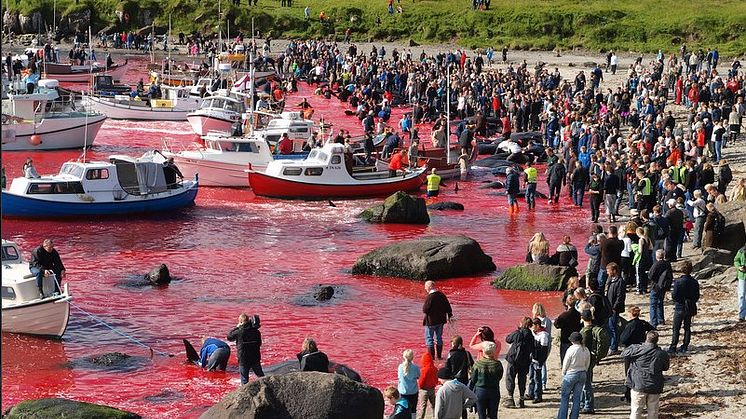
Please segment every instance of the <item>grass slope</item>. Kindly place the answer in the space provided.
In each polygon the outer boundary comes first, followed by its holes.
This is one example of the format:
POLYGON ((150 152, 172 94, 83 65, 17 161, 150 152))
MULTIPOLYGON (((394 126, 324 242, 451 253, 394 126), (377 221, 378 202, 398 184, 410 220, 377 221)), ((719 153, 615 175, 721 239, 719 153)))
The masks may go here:
MULTIPOLYGON (((280 0, 259 0, 257 7, 248 8, 245 0, 237 7, 229 0, 222 0, 222 9, 234 35, 238 29, 247 32, 254 16, 258 32, 265 34, 271 30, 273 37, 318 37, 336 34, 339 39, 348 27, 352 28, 354 40, 387 40, 410 39, 423 43, 456 42, 469 48, 507 45, 513 49, 545 49, 581 47, 594 50, 612 48, 625 51, 673 51, 684 41, 690 47, 710 48, 716 46, 726 55, 742 55, 746 50, 746 0, 706 0, 692 1, 670 0, 516 0, 492 0, 490 11, 472 11, 470 0, 403 0, 393 4, 402 6, 404 14, 387 14, 385 0, 318 0, 294 1, 292 8, 280 7, 280 0), (322 25, 317 19, 322 9, 330 19, 330 25, 322 25), (311 20, 305 20, 303 10, 307 3, 311 8, 311 20), (375 20, 380 16, 382 25, 376 25, 375 20)), ((81 0, 80 4, 92 4, 96 24, 102 27, 115 21, 115 10, 125 8, 134 17, 139 9, 149 9, 156 18, 156 25, 167 26, 168 13, 172 13, 174 30, 188 32, 196 29, 214 31, 218 25, 218 2, 214 0, 81 0)), ((40 10, 51 21, 53 0, 10 0, 5 2, 10 9, 25 12, 40 10)), ((58 16, 76 9, 75 0, 57 0, 58 16)), ((136 21, 131 28, 143 26, 136 21)))

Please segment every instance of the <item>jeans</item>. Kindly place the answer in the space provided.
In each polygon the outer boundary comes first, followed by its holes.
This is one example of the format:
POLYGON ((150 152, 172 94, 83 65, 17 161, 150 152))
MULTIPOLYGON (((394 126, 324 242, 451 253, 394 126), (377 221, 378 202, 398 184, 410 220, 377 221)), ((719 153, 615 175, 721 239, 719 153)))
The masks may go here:
POLYGON ((263 377, 264 375, 260 362, 255 363, 254 365, 250 365, 246 366, 239 362, 239 372, 242 385, 248 383, 249 371, 252 369, 257 377, 263 377))
POLYGON ((618 340, 617 325, 619 321, 619 314, 614 313, 609 317, 608 322, 608 326, 611 340, 610 341, 610 351, 614 351, 618 350, 618 340))
POLYGON ((721 141, 715 141, 715 162, 717 163, 721 160, 722 154, 722 146, 723 142, 721 141))
POLYGON ((635 208, 635 199, 634 190, 635 182, 629 182, 627 185, 628 202, 628 206, 630 209, 635 208))
POLYGON ((227 366, 228 361, 230 356, 230 349, 223 347, 215 350, 210 356, 207 361, 206 367, 208 371, 215 371, 216 369, 221 371, 225 371, 227 366))
MULTIPOLYGON (((45 269, 41 269, 34 267, 29 267, 30 271, 36 278, 36 282, 39 293, 43 293, 43 280, 45 276, 45 269)), ((54 282, 54 292, 59 293, 60 291, 59 285, 61 281, 61 272, 62 271, 58 272, 54 272, 56 280, 54 282)))
POLYGON ((507 371, 508 375, 506 383, 506 389, 509 395, 510 399, 514 399, 515 386, 517 377, 518 391, 519 389, 519 398, 523 401, 526 388, 527 375, 529 371, 529 365, 516 365, 512 363, 508 363, 508 369, 507 371))
POLYGON ((691 337, 691 316, 685 314, 684 312, 676 310, 674 311, 672 335, 672 342, 669 348, 670 351, 675 351, 678 344, 680 331, 682 324, 684 328, 684 337, 681 349, 685 352, 688 348, 691 337))
POLYGON ((443 332, 443 324, 438 324, 440 325, 425 326, 425 338, 426 346, 433 347, 435 343, 442 346, 443 344, 442 336, 443 332))
POLYGON ((558 184, 551 184, 549 185, 550 189, 550 200, 556 203, 560 200, 559 199, 561 191, 562 184, 558 184))
POLYGON ((527 395, 529 399, 542 399, 543 391, 543 385, 542 372, 544 365, 532 362, 529 368, 529 382, 528 391, 527 395))
POLYGON ((637 291, 643 293, 647 293, 648 285, 648 276, 645 267, 638 263, 634 267, 636 275, 636 287, 637 291))
POLYGON ((591 209, 592 221, 597 222, 598 219, 600 215, 600 208, 601 200, 600 196, 596 195, 591 195, 589 199, 590 207, 591 209))
POLYGON ((598 290, 603 296, 605 293, 605 285, 608 278, 608 274, 606 271, 605 267, 602 267, 599 271, 597 278, 598 286, 598 290))
POLYGON ((632 390, 631 393, 631 408, 630 419, 642 419, 644 416, 650 419, 659 417, 659 406, 660 394, 651 394, 643 393, 632 390), (643 409, 647 407, 647 415, 643 415, 643 409))
POLYGON ((582 206, 584 197, 585 189, 583 184, 575 184, 577 185, 573 185, 573 196, 574 204, 578 206, 582 206))
POLYGON ((746 279, 738 279, 738 319, 746 319, 746 279))
POLYGON ((663 291, 659 291, 651 290, 650 295, 650 322, 653 327, 657 327, 659 325, 664 323, 664 312, 663 301, 664 295, 663 291))
POLYGON ((479 419, 497 419, 498 415, 497 413, 500 396, 499 388, 492 388, 476 387, 475 391, 477 398, 476 406, 479 419))
POLYGON ((586 379, 583 387, 582 402, 583 409, 594 410, 594 399, 592 383, 593 377, 593 366, 586 371, 586 379))
POLYGON ((706 218, 705 216, 695 217, 694 227, 693 246, 698 248, 701 247, 702 237, 704 222, 706 218))
POLYGON ((566 419, 568 416, 568 412, 570 400, 570 395, 572 392, 572 410, 570 414, 570 419, 577 419, 579 415, 581 400, 581 394, 587 379, 586 373, 583 371, 579 371, 566 374, 563 378, 561 386, 561 395, 559 411, 556 419, 566 419))
POLYGON ((529 208, 531 208, 535 207, 535 199, 537 184, 535 183, 528 183, 526 189, 525 198, 529 208))

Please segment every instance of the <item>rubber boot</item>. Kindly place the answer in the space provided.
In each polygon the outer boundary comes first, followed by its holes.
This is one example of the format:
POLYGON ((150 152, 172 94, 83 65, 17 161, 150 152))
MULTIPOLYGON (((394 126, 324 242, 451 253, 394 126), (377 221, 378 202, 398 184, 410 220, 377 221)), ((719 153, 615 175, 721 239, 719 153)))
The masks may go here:
POLYGON ((437 347, 437 359, 440 360, 442 359, 442 352, 443 346, 442 344, 438 344, 437 347))
POLYGON ((427 346, 427 349, 433 360, 435 360, 435 350, 433 346, 427 346))
POLYGON ((523 398, 520 398, 519 401, 519 403, 518 407, 521 408, 525 408, 525 402, 523 398))

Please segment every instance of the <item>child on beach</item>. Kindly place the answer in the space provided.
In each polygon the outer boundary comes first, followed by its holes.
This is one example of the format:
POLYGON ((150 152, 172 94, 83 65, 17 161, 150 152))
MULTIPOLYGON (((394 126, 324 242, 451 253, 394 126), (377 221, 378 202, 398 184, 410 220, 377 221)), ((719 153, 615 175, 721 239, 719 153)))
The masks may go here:
POLYGON ((418 380, 420 377, 420 368, 412 362, 414 358, 414 352, 410 349, 408 349, 403 352, 403 361, 398 368, 398 391, 402 398, 407 400, 410 411, 413 416, 416 412, 418 397, 419 390, 418 385, 418 380))

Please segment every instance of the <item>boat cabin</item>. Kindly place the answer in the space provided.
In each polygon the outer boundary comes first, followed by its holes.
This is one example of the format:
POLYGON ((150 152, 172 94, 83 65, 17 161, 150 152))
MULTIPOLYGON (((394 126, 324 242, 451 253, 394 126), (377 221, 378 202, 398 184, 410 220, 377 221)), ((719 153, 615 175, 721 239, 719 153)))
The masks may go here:
MULTIPOLYGON (((291 178, 297 177, 300 180, 313 181, 314 178, 323 177, 328 178, 349 178, 349 176, 370 178, 372 176, 377 176, 376 172, 362 172, 354 173, 353 168, 353 158, 352 154, 346 153, 343 144, 329 143, 322 148, 316 148, 310 151, 306 159, 302 160, 276 160, 270 163, 266 170, 266 174, 273 176, 281 176, 291 178)), ((387 176, 388 172, 380 174, 387 176)))
POLYGON ((231 97, 223 96, 211 96, 204 98, 200 109, 206 110, 210 109, 215 110, 222 110, 231 113, 241 114, 245 112, 245 106, 243 101, 231 97))
POLYGON ((306 141, 312 136, 313 123, 311 120, 307 120, 303 118, 300 112, 282 112, 279 118, 274 118, 269 120, 265 128, 261 131, 265 140, 271 144, 276 144, 280 139, 283 133, 288 133, 288 137, 292 140, 301 140, 306 141))
MULTIPOLYGON (((39 297, 39 291, 36 282, 35 276, 31 274, 27 264, 23 261, 21 252, 17 245, 12 241, 2 240, 2 278, 1 295, 3 308, 4 307, 38 299, 39 297)), ((57 277, 54 274, 45 276, 43 280, 43 288, 45 293, 51 294, 54 290, 54 283, 57 277)))
POLYGON ((131 89, 129 86, 121 84, 114 83, 113 76, 109 75, 96 75, 94 78, 93 90, 99 94, 111 96, 112 95, 122 94, 126 95, 130 93, 131 89))
POLYGON ((41 79, 33 93, 26 93, 25 88, 18 91, 22 94, 7 93, 7 99, 4 98, 2 102, 2 113, 6 115, 12 115, 22 119, 33 120, 36 116, 48 112, 50 107, 54 101, 60 99, 58 88, 59 84, 57 80, 47 79, 41 79))

